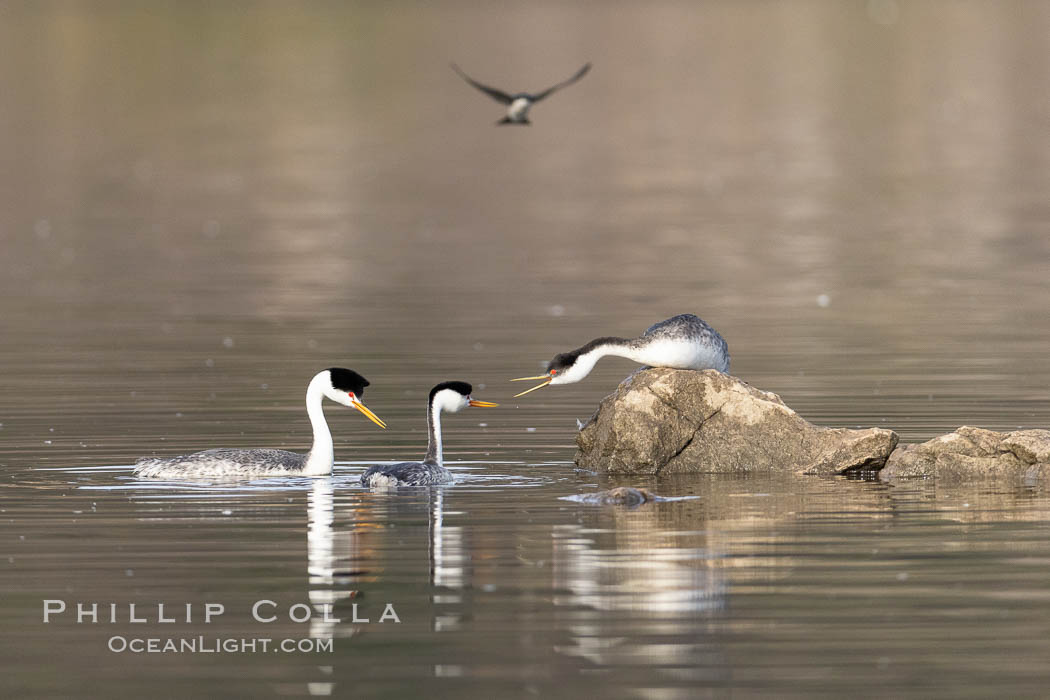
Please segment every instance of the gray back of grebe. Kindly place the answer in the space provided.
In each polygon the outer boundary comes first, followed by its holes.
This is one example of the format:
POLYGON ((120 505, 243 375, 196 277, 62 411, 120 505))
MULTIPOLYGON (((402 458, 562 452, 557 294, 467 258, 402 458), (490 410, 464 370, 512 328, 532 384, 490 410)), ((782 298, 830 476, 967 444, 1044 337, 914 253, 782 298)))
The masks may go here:
POLYGON ((399 486, 405 485, 420 486, 452 484, 455 480, 451 471, 441 465, 435 463, 413 462, 406 462, 390 465, 376 465, 370 468, 361 476, 361 484, 370 487, 399 486))
MULTIPOLYGON (((690 357, 682 357, 679 362, 668 366, 676 366, 680 364, 682 368, 713 368, 725 373, 729 373, 730 361, 728 345, 722 336, 711 326, 694 314, 679 314, 649 327, 636 342, 655 346, 666 340, 669 344, 678 343, 693 349, 690 357)), ((672 356, 678 354, 671 351, 672 356)))
POLYGON ((306 464, 307 455, 282 450, 261 448, 255 449, 215 448, 192 454, 166 458, 142 458, 136 462, 135 475, 148 478, 211 478, 301 474, 306 464))

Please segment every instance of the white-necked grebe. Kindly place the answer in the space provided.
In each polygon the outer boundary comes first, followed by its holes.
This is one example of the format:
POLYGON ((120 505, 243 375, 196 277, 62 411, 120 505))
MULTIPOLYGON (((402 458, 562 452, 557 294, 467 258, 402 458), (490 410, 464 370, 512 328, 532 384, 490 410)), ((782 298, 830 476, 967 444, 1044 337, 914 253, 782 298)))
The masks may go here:
POLYGON ((363 376, 351 370, 342 368, 330 368, 316 374, 309 384, 306 395, 306 404, 313 431, 313 444, 307 455, 276 449, 245 449, 223 448, 207 450, 191 454, 165 458, 145 457, 137 461, 134 476, 169 479, 289 475, 304 476, 325 476, 331 473, 334 460, 334 448, 332 436, 324 416, 322 404, 324 396, 345 406, 354 407, 382 428, 386 428, 385 423, 361 402, 361 397, 369 383, 363 376))
POLYGON ((609 355, 624 357, 647 366, 697 370, 715 369, 728 374, 730 361, 727 343, 718 332, 694 314, 680 314, 649 327, 639 338, 602 337, 593 340, 578 349, 556 355, 548 364, 547 374, 514 379, 510 381, 545 380, 542 384, 515 395, 522 396, 545 386, 575 383, 587 376, 600 358, 609 355))
POLYGON ((472 387, 468 383, 457 381, 438 383, 429 393, 427 409, 428 447, 423 462, 406 462, 389 465, 375 465, 366 470, 361 478, 361 483, 366 486, 414 486, 452 483, 454 478, 451 472, 443 466, 441 425, 440 416, 442 412, 455 413, 467 407, 495 407, 499 404, 474 400, 471 396, 472 387))
POLYGON ((528 113, 533 104, 545 98, 554 92, 575 82, 585 75, 591 69, 591 64, 587 63, 568 79, 538 93, 521 93, 511 94, 488 86, 475 81, 461 70, 454 62, 451 66, 455 72, 471 85, 494 99, 507 106, 507 115, 495 124, 500 125, 514 124, 519 125, 529 125, 528 113))

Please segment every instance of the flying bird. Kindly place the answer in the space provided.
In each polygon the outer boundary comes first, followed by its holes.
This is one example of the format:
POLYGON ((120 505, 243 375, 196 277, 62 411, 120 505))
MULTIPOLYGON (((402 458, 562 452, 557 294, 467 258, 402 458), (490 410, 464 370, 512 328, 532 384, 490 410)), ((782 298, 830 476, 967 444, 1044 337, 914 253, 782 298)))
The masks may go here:
POLYGON ((507 106, 507 115, 495 124, 500 125, 512 124, 523 125, 530 125, 528 114, 529 110, 533 105, 556 91, 577 81, 585 75, 591 68, 591 64, 587 63, 583 66, 571 77, 539 93, 521 93, 511 94, 475 81, 460 69, 456 64, 452 63, 450 67, 469 84, 501 103, 507 106))

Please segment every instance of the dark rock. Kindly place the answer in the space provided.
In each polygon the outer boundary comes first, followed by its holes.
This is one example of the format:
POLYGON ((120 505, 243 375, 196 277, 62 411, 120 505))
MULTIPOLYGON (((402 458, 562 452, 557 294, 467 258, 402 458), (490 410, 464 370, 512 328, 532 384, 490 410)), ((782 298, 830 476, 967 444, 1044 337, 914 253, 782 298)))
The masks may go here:
POLYGON ((876 471, 882 467, 899 439, 893 431, 875 428, 860 430, 820 428, 804 420, 774 394, 757 389, 733 377, 714 370, 697 371, 653 368, 639 371, 623 381, 614 393, 602 400, 598 410, 577 436, 576 464, 582 468, 607 473, 666 474, 680 472, 782 472, 804 474, 840 474, 857 471, 876 471))
POLYGON ((573 496, 572 500, 583 503, 602 505, 619 505, 636 506, 646 502, 666 500, 644 489, 629 487, 617 487, 609 490, 573 496))
POLYGON ((952 479, 968 479, 976 477, 1040 479, 1050 475, 1050 430, 1026 430, 1003 433, 967 426, 963 426, 952 432, 933 439, 925 443, 900 446, 892 453, 885 467, 880 473, 880 479, 887 480, 915 477, 934 477, 952 479))

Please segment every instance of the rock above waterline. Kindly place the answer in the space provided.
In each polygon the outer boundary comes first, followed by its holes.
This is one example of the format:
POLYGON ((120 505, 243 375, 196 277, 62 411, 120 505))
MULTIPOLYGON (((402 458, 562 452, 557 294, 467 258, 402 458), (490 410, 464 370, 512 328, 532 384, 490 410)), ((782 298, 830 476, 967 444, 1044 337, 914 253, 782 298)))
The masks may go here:
POLYGON ((933 477, 950 479, 993 478, 1005 477, 1032 480, 1050 477, 1050 430, 1033 429, 1003 433, 974 427, 965 426, 921 444, 902 445, 893 452, 879 478, 885 480, 915 477, 933 477))
POLYGON ((577 436, 576 464, 582 468, 607 473, 659 474, 715 472, 722 473, 774 472, 806 474, 835 474, 881 470, 899 440, 895 432, 877 428, 858 430, 822 428, 805 421, 775 394, 761 391, 734 377, 712 370, 697 371, 654 368, 638 371, 623 381, 614 393, 603 399, 597 411, 577 436))

